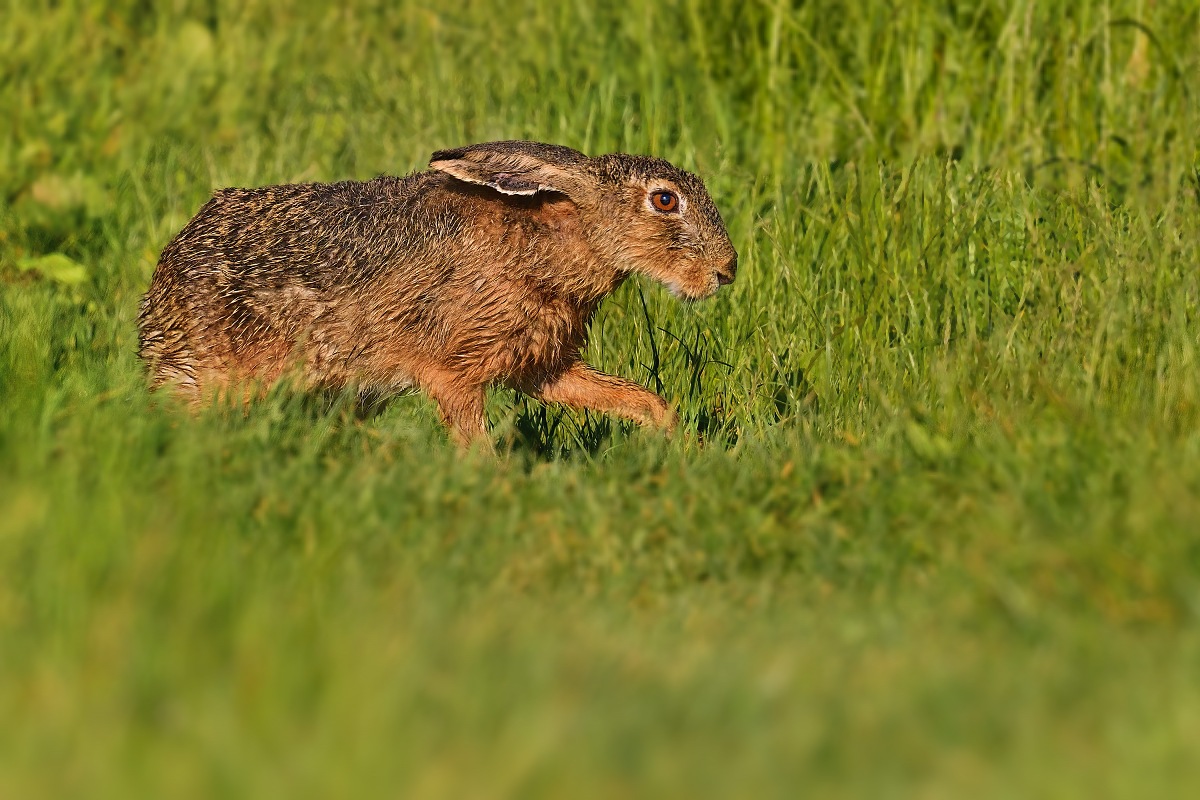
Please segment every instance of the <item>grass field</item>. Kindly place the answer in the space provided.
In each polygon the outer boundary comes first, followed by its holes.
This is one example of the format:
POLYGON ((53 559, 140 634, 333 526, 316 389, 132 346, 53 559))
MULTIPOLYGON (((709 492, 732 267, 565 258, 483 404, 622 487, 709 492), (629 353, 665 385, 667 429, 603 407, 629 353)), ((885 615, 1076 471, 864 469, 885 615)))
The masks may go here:
POLYGON ((1200 8, 1190 0, 1043 2, 583 2, 351 3, 344 9, 297 2, 3 2, 0 6, 0 668, 0 797, 1021 797, 1200 797, 1200 8), (136 308, 160 250, 217 186, 354 178, 421 169, 434 149, 499 138, 537 138, 595 152, 654 152, 703 175, 742 255, 738 281, 709 303, 683 306, 651 282, 631 281, 602 307, 586 356, 596 365, 663 390, 684 418, 675 439, 495 393, 488 408, 502 455, 494 459, 457 452, 424 397, 404 397, 365 419, 341 397, 323 401, 277 393, 243 413, 216 406, 193 418, 148 392, 136 352, 136 308))

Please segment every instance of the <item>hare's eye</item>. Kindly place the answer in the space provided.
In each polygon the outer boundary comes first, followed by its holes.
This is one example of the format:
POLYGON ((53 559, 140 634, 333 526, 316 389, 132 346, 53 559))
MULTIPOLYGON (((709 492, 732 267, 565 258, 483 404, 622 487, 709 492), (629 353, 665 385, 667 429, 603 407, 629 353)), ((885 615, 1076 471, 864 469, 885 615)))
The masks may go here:
POLYGON ((672 212, 678 209, 678 196, 673 192, 664 190, 660 190, 653 193, 651 198, 654 208, 663 212, 672 212))

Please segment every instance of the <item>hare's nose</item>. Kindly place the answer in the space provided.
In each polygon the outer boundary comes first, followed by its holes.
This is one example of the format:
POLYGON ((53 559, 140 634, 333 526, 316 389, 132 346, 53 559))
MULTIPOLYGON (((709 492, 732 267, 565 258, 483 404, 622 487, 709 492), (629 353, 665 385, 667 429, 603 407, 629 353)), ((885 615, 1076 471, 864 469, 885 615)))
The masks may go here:
POLYGON ((717 269, 717 274, 718 284, 722 286, 727 285, 733 282, 735 278, 737 266, 737 256, 735 255, 722 267, 717 269))

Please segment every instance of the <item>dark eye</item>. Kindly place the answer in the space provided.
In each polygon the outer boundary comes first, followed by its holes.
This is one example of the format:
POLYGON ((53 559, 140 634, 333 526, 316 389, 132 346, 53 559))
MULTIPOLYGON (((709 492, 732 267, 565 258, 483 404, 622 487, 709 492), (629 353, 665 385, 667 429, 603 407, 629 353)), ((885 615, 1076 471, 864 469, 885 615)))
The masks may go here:
POLYGON ((674 192, 663 190, 653 192, 651 196, 652 204, 655 209, 664 212, 674 212, 678 207, 678 197, 674 192))

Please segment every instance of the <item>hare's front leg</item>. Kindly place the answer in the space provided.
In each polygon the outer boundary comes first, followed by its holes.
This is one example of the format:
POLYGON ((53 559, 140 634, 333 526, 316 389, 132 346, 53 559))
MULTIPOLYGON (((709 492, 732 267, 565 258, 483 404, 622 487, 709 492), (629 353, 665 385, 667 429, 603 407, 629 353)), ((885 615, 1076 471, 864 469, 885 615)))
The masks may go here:
POLYGON ((561 403, 572 407, 616 414, 644 425, 651 424, 669 431, 674 429, 677 421, 676 414, 662 397, 629 380, 601 372, 581 362, 576 362, 558 375, 540 384, 523 389, 528 393, 546 402, 561 403))
POLYGON ((465 385, 451 379, 436 379, 423 381, 423 388, 437 404, 441 418, 459 445, 466 447, 476 443, 483 443, 490 448, 490 442, 487 438, 485 411, 485 388, 481 385, 465 385))

